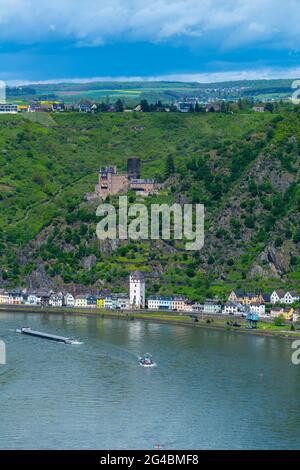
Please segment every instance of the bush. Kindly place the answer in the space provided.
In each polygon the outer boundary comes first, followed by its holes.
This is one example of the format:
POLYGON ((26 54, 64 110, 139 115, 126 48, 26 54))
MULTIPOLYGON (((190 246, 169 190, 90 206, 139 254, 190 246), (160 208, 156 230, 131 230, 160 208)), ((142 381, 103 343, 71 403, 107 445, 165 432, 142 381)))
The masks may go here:
POLYGON ((274 325, 277 326, 284 326, 285 324, 285 320, 283 316, 284 315, 280 315, 274 319, 274 325))

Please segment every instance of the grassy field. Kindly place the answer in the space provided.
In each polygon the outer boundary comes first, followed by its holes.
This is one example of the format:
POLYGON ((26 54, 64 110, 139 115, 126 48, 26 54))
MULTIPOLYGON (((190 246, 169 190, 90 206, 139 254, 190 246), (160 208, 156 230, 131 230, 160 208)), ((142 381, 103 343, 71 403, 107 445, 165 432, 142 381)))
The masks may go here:
POLYGON ((98 81, 79 83, 61 83, 33 84, 26 87, 22 87, 22 90, 12 88, 8 90, 9 94, 9 100, 18 103, 22 102, 27 103, 33 98, 44 97, 50 97, 62 98, 67 102, 79 101, 80 99, 103 100, 109 99, 112 102, 119 98, 131 103, 137 103, 141 98, 145 98, 152 102, 159 100, 169 102, 189 96, 197 96, 205 102, 215 99, 237 100, 248 96, 256 100, 278 98, 291 96, 292 90, 291 85, 293 80, 285 79, 277 80, 249 80, 232 82, 214 83, 182 82, 158 81, 132 81, 128 82, 98 81))

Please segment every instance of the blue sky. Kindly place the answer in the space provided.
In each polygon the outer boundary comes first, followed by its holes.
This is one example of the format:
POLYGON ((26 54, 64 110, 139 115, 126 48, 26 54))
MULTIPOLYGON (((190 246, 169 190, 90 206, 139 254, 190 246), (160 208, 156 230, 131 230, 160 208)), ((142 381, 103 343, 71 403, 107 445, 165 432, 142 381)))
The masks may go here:
POLYGON ((296 0, 110 0, 0 0, 0 78, 9 81, 40 81, 60 79, 89 79, 94 77, 124 79, 150 78, 193 80, 204 81, 230 79, 292 77, 300 77, 300 1, 296 0))

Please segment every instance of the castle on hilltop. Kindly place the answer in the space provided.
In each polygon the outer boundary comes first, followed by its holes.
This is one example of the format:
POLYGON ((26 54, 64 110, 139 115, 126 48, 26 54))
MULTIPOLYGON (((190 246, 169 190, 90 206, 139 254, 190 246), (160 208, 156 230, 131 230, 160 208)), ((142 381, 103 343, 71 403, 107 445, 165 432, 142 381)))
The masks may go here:
POLYGON ((97 185, 95 187, 95 194, 102 199, 104 199, 109 195, 114 195, 119 193, 126 192, 131 189, 137 192, 135 193, 146 195, 155 193, 160 189, 160 185, 152 179, 140 179, 140 159, 137 157, 130 157, 127 161, 127 174, 119 174, 116 166, 107 166, 99 170, 99 177, 97 185))

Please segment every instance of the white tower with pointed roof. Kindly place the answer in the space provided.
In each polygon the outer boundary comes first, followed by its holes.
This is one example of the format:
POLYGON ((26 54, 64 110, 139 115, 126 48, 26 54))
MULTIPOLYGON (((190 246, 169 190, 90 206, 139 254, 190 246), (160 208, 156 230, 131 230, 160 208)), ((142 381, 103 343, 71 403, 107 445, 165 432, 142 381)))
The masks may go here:
POLYGON ((136 270, 137 271, 132 272, 129 278, 130 301, 130 304, 132 308, 145 308, 145 278, 144 274, 140 271, 136 270))

